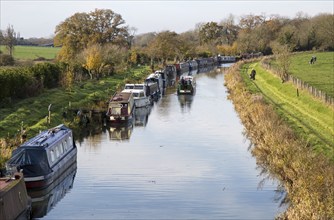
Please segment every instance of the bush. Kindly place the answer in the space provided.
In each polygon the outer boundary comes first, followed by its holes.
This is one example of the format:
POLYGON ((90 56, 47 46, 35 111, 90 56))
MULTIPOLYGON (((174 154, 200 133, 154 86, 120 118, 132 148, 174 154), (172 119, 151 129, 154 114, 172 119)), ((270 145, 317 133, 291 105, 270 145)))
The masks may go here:
POLYGON ((15 62, 13 57, 10 55, 4 54, 0 54, 0 66, 13 66, 15 62))
POLYGON ((61 73, 61 69, 57 64, 47 63, 40 63, 31 67, 30 70, 33 74, 36 79, 41 82, 42 85, 46 88, 54 88, 58 86, 61 73))
POLYGON ((27 97, 27 88, 34 82, 34 78, 28 68, 24 68, 20 67, 21 68, 1 68, 0 71, 0 85, 1 83, 0 92, 0 100, 4 100, 4 99, 9 97, 14 98, 22 98, 27 97))

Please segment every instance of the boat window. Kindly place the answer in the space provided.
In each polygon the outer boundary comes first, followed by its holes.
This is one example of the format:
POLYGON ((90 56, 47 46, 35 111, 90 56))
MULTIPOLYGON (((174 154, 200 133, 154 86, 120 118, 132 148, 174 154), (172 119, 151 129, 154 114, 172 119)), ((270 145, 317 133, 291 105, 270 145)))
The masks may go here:
POLYGON ((60 146, 60 154, 62 155, 64 152, 64 143, 62 143, 64 142, 60 143, 59 148, 60 146))
POLYGON ((110 109, 110 113, 113 114, 120 114, 121 110, 121 108, 119 107, 113 107, 110 109))
POLYGON ((67 148, 71 148, 72 144, 72 138, 70 135, 68 138, 67 148))
POLYGON ((59 146, 58 144, 55 148, 56 158, 59 158, 60 154, 59 153, 59 146))
POLYGON ((51 157, 51 162, 54 162, 55 158, 55 154, 53 148, 50 153, 51 157))
POLYGON ((68 145, 67 141, 66 139, 63 143, 65 153, 67 151, 68 145))
POLYGON ((134 89, 144 89, 144 86, 142 85, 138 85, 134 86, 134 89))

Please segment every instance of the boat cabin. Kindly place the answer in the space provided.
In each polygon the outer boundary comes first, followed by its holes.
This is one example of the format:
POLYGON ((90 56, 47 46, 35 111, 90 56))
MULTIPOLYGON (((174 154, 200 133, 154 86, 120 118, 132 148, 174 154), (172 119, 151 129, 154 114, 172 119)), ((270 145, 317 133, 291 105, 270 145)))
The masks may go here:
POLYGON ((15 167, 19 170, 23 169, 24 178, 27 188, 43 188, 48 186, 56 179, 72 164, 76 161, 77 149, 73 137, 72 130, 62 124, 58 126, 48 130, 43 131, 20 146, 12 152, 12 156, 6 164, 7 167, 15 167))
POLYGON ((190 76, 181 76, 181 79, 179 81, 177 90, 177 94, 194 94, 196 86, 196 82, 194 77, 190 76))
POLYGON ((126 122, 132 119, 133 115, 133 111, 135 106, 132 92, 122 91, 123 92, 115 93, 113 96, 109 101, 107 113, 106 114, 107 118, 110 122, 114 122, 119 123, 126 122))

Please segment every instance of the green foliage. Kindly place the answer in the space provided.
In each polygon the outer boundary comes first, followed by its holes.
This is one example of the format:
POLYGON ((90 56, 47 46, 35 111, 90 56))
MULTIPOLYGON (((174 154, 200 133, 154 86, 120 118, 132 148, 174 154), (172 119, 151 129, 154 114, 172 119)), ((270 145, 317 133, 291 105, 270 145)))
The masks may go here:
POLYGON ((33 74, 36 79, 40 81, 44 88, 53 88, 59 85, 59 82, 61 71, 60 67, 56 64, 48 63, 38 63, 31 67, 30 70, 33 74))
POLYGON ((10 55, 4 54, 0 54, 0 66, 10 66, 14 65, 15 62, 12 56, 10 55))
POLYGON ((35 82, 32 74, 29 70, 28 68, 0 68, 0 85, 1 83, 0 92, 0 100, 2 100, 1 104, 5 104, 5 102, 3 102, 5 98, 21 98, 26 97, 28 93, 29 94, 33 93, 36 91, 31 91, 31 85, 34 85, 35 82))
POLYGON ((40 63, 30 67, 16 67, 0 68, 0 93, 1 107, 5 107, 6 105, 11 103, 12 99, 19 98, 24 98, 33 96, 41 92, 43 88, 53 88, 58 86, 60 78, 61 73, 61 69, 58 65, 49 63, 40 63))
MULTIPOLYGON (((40 130, 57 125, 60 123, 70 123, 62 117, 63 112, 69 109, 90 109, 94 108, 101 109, 102 112, 108 106, 103 106, 109 98, 117 89, 117 85, 124 85, 125 80, 132 80, 134 83, 144 79, 148 75, 149 68, 145 66, 134 69, 126 73, 121 73, 113 76, 103 78, 98 81, 94 80, 87 81, 83 84, 74 84, 70 92, 63 88, 59 87, 54 89, 46 90, 41 94, 35 97, 28 98, 14 103, 10 106, 0 109, 0 140, 3 138, 8 137, 12 139, 16 137, 22 121, 23 121, 27 131, 28 139, 34 135, 40 130), (46 117, 48 113, 48 108, 49 104, 52 104, 52 116, 51 125, 47 125, 46 117), (97 102, 102 104, 95 106, 97 102)), ((72 114, 74 112, 68 112, 68 115, 72 114)))

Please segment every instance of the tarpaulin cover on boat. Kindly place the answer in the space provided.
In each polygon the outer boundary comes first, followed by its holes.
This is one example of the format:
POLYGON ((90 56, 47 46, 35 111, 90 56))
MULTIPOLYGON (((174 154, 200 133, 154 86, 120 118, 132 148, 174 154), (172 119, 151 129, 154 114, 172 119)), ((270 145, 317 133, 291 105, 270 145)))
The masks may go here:
POLYGON ((13 151, 12 156, 7 163, 10 166, 17 166, 17 170, 23 169, 24 176, 27 177, 31 177, 45 175, 51 172, 51 170, 49 166, 45 149, 41 148, 29 148, 19 147, 19 148, 13 151))

